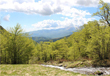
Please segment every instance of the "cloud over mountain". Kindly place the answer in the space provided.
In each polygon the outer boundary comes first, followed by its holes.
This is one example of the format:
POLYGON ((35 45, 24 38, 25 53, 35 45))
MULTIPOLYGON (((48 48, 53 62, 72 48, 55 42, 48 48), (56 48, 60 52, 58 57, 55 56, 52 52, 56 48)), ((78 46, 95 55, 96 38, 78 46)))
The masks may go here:
MULTIPOLYGON (((20 19, 21 17, 17 20, 18 22, 18 23, 20 22, 24 24, 22 25, 26 25, 29 27, 25 27, 26 31, 31 31, 45 29, 52 29, 65 28, 71 26, 77 27, 83 25, 83 24, 88 22, 89 21, 94 20, 94 18, 89 17, 91 16, 93 12, 90 11, 93 11, 89 9, 89 11, 85 8, 91 7, 89 8, 93 7, 97 7, 99 0, 36 0, 38 1, 34 0, 0 0, 0 12, 6 13, 6 14, 3 14, 2 13, 3 18, 5 21, 9 21, 10 16, 11 15, 13 12, 13 16, 11 16, 12 17, 10 18, 15 19, 15 13, 16 13, 23 17, 23 16, 27 18, 25 19, 24 17, 23 20, 20 19), (25 21, 29 21, 28 18, 31 14, 31 16, 30 18, 32 18, 30 23, 26 24, 27 22, 25 21), (39 17, 41 17, 43 18, 39 20, 37 19, 39 17), (34 17, 38 17, 33 19, 32 15, 34 15, 34 17), (58 18, 54 17, 57 16, 58 18), (21 21, 25 20, 24 22, 21 21), (7 14, 9 13, 9 15, 8 15, 7 14), (25 14, 26 16, 23 15, 25 14), (7 16, 5 16, 5 15, 7 15, 7 16), (26 17, 27 15, 28 17, 26 17), (51 15, 51 19, 50 17, 51 15), (82 9, 83 8, 85 9, 82 9), (21 13, 18 13, 19 12, 21 13), (61 17, 58 17, 59 16, 61 17)), ((110 0, 104 0, 104 2, 109 2, 110 4, 110 0)), ((16 22, 15 20, 14 22, 16 22)))
POLYGON ((30 29, 30 32, 32 30, 36 30, 49 29, 57 29, 62 28, 75 27, 76 28, 84 24, 85 23, 87 23, 89 21, 94 20, 94 18, 85 18, 81 17, 79 18, 75 18, 71 19, 65 18, 65 20, 64 21, 56 20, 46 20, 38 22, 39 23, 32 24, 33 28, 30 29))

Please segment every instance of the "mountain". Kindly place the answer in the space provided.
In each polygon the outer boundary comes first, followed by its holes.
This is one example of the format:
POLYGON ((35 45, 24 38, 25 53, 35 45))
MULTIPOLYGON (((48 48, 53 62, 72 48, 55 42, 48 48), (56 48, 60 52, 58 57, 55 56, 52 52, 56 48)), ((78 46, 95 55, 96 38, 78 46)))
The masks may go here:
POLYGON ((47 41, 51 40, 51 38, 41 37, 32 37, 33 40, 37 42, 44 41, 42 42, 47 41))
POLYGON ((7 32, 0 24, 0 33, 2 34, 4 31, 7 32))
POLYGON ((4 29, 0 24, 0 30, 4 30, 4 29))
MULTIPOLYGON (((54 42, 63 38, 65 38, 63 37, 59 38, 52 38, 40 37, 32 37, 33 40, 39 43, 41 41, 45 42, 48 41, 52 40, 54 42)), ((70 35, 66 36, 64 37, 67 37, 71 36, 70 35)))
POLYGON ((54 38, 59 38, 67 36, 72 34, 74 30, 75 32, 76 30, 77 29, 73 27, 69 27, 67 28, 63 28, 57 29, 45 30, 41 30, 29 32, 29 33, 31 36, 32 37, 41 37, 53 39, 54 38))

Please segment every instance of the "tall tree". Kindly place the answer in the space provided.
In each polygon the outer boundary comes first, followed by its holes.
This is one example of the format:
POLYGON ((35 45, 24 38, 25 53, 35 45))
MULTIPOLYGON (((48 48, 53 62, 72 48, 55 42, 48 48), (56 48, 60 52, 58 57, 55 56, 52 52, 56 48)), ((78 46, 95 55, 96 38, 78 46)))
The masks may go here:
POLYGON ((101 0, 99 2, 99 7, 97 12, 92 15, 92 16, 96 16, 101 17, 100 21, 104 23, 108 24, 109 28, 110 26, 110 4, 106 3, 105 3, 101 0))
POLYGON ((5 60, 6 61, 2 60, 4 61, 2 62, 14 64, 29 63, 29 60, 34 51, 34 43, 32 39, 29 39, 29 36, 27 34, 23 33, 23 31, 18 23, 15 27, 16 28, 12 28, 8 31, 10 32, 6 34, 6 32, 5 31, 2 35, 4 36, 2 36, 2 40, 3 40, 7 43, 1 42, 3 43, 0 42, 1 43, 3 47, 2 48, 2 56, 5 60))

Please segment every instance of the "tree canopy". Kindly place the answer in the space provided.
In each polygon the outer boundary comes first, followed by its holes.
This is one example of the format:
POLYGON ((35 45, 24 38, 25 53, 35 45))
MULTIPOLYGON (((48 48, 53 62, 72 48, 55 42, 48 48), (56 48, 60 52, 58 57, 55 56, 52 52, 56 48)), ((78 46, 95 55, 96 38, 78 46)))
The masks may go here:
POLYGON ((10 63, 15 64, 28 63, 29 60, 31 55, 33 54, 34 46, 35 46, 32 39, 29 39, 28 35, 23 33, 22 31, 23 31, 18 23, 14 28, 9 28, 11 29, 7 32, 4 31, 4 33, 3 31, 1 35, 0 33, 0 38, 1 36, 0 41, 1 39, 0 44, 1 45, 0 47, 1 49, 0 48, 1 54, 1 63, 10 63))
POLYGON ((99 6, 97 7, 99 7, 97 12, 92 15, 93 16, 97 16, 101 18, 100 21, 104 23, 106 23, 110 28, 110 4, 108 3, 106 3, 101 0, 99 2, 99 6))
POLYGON ((12 27, 9 31, 5 31, 1 30, 0 33, 0 59, 2 64, 5 63, 15 64, 28 63, 32 63, 45 62, 55 60, 59 61, 62 60, 70 61, 86 59, 87 60, 91 60, 93 61, 93 65, 100 66, 110 66, 110 18, 110 9, 109 4, 105 3, 101 0, 100 1, 101 7, 100 5, 99 11, 93 14, 95 17, 95 15, 101 17, 101 19, 104 23, 104 25, 102 27, 98 20, 90 21, 86 24, 83 25, 77 32, 73 32, 73 34, 68 37, 65 37, 61 39, 54 42, 52 41, 36 43, 30 38, 28 34, 21 32, 23 31, 18 23, 13 29, 12 27))

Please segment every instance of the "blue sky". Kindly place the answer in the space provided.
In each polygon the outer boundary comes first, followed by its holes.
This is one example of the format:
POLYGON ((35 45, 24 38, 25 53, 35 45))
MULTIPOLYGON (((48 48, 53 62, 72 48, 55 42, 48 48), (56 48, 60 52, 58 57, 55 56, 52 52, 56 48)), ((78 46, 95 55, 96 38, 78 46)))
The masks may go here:
MULTIPOLYGON (((87 21, 97 20, 100 18, 96 17, 91 17, 91 15, 97 11, 97 8, 99 0, 0 0, 0 24, 6 29, 10 27, 15 27, 18 22, 24 30, 24 31, 29 32, 27 31, 32 31, 44 29, 54 29, 63 28, 72 27, 72 26, 77 28, 78 26, 82 26, 83 24, 89 22, 87 21)), ((102 0, 105 2, 110 2, 109 0, 102 0)))

